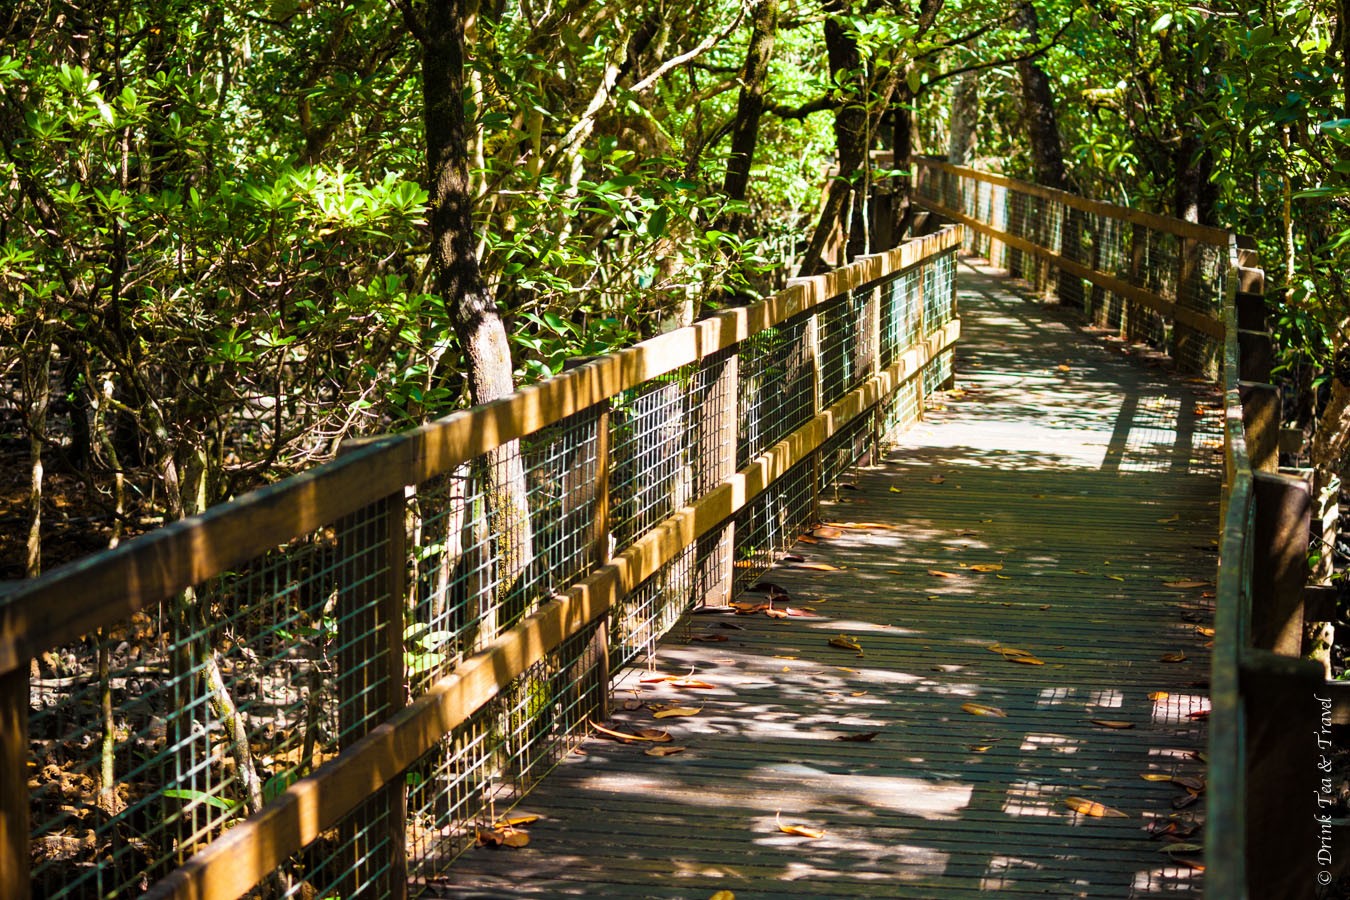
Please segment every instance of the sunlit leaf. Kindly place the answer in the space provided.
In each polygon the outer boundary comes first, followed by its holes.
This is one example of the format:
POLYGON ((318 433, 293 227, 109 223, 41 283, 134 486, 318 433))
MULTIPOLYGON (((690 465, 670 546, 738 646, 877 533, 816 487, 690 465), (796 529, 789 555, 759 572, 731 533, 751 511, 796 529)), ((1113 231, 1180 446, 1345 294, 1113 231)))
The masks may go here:
POLYGON ((1160 657, 1160 661, 1170 663, 1177 663, 1185 661, 1187 658, 1184 653, 1175 652, 1165 654, 1160 657))
POLYGON ((733 892, 728 890, 719 890, 710 897, 709 900, 735 900, 735 896, 733 892))
POLYGON ((659 719, 677 717, 685 717, 698 715, 701 711, 702 707, 697 708, 689 707, 672 707, 653 714, 655 718, 659 719))
POLYGON ((1000 571, 1004 568, 1002 564, 977 564, 969 567, 972 571, 983 573, 995 572, 1000 571))
POLYGON ((840 634, 828 640, 829 645, 843 649, 853 650, 861 654, 864 650, 861 646, 853 637, 844 634, 840 634))
POLYGON ((505 829, 500 832, 502 839, 502 843, 506 846, 512 848, 521 848, 527 846, 530 841, 530 837, 528 833, 522 830, 514 829, 505 829))
POLYGON ((800 824, 783 824, 780 819, 776 814, 776 823, 780 831, 787 834, 815 839, 823 837, 826 833, 824 830, 800 824))
POLYGON ((1177 580, 1175 581, 1168 581, 1163 583, 1164 587, 1183 589, 1187 589, 1210 586, 1211 582, 1194 580, 1177 580))
POLYGON ((1074 811, 1082 815, 1093 817, 1128 817, 1128 814, 1094 801, 1079 797, 1069 797, 1064 799, 1064 804, 1074 811))
POLYGON ((833 740, 847 742, 871 742, 882 732, 874 731, 872 732, 859 732, 836 736, 833 740))
POLYGON ((1125 578, 1121 576, 1112 574, 1106 574, 1105 577, 1114 580, 1121 582, 1125 582, 1125 578))
POLYGON ((891 485, 888 489, 890 492, 899 494, 904 492, 901 489, 891 485))
POLYGON ((1176 513, 1168 517, 1155 520, 1161 524, 1170 524, 1178 522, 1180 519, 1180 513, 1176 513))
POLYGON ((1203 845, 1192 843, 1178 842, 1176 843, 1168 843, 1158 848, 1160 852, 1171 854, 1187 854, 1203 852, 1203 845))
POLYGON ((681 753, 686 751, 689 747, 676 745, 671 746, 653 747, 649 748, 644 751, 645 755, 656 757, 665 757, 681 753))
POLYGON ((1142 773, 1140 777, 1144 780, 1152 782, 1169 782, 1172 780, 1172 776, 1161 773, 1142 773))
POLYGON ((961 709, 970 714, 980 716, 1006 717, 1006 713, 1000 709, 996 707, 970 702, 962 704, 961 709))
POLYGON ((807 563, 794 565, 793 568, 803 570, 828 572, 841 571, 843 567, 836 566, 824 563, 807 563))
POLYGON ((1168 699, 1170 695, 1167 691, 1155 691, 1148 694, 1148 699, 1155 701, 1159 701, 1168 699))
POLYGON ((1090 719, 1091 723, 1102 727, 1121 730, 1134 728, 1135 724, 1131 722, 1118 720, 1090 719))
POLYGON ((494 828, 499 829, 514 828, 523 825, 531 824, 542 818, 538 815, 520 815, 498 820, 494 824, 494 828))
POLYGON ((1043 661, 1031 655, 1008 655, 1004 654, 1004 659, 1009 662, 1028 665, 1035 665, 1037 666, 1044 665, 1043 661))
POLYGON ((931 576, 943 578, 952 578, 957 577, 955 574, 935 569, 930 569, 926 572, 931 576))

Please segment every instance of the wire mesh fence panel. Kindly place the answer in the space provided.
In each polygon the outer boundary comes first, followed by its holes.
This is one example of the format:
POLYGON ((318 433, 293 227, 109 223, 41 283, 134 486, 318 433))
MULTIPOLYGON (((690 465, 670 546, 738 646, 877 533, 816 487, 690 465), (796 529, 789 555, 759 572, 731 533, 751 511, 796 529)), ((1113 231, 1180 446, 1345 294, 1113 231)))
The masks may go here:
POLYGON ((826 409, 846 394, 872 373, 873 341, 871 326, 876 292, 868 288, 855 290, 826 304, 818 313, 818 330, 817 347, 821 386, 821 407, 826 409))
POLYGON ((806 422, 815 412, 815 384, 816 362, 808 339, 812 318, 809 314, 795 317, 782 325, 755 334, 741 344, 738 359, 739 428, 737 462, 739 468, 806 422))
POLYGON ((900 353, 915 342, 921 333, 923 308, 920 295, 923 270, 919 267, 913 267, 883 282, 879 288, 880 298, 880 365, 884 368, 893 364, 900 353))
POLYGON ((778 553, 786 550, 812 521, 816 512, 816 498, 814 469, 816 462, 814 458, 808 458, 796 464, 735 516, 735 584, 737 593, 750 585, 772 566, 778 553))
MULTIPOLYGON (((694 601, 699 549, 697 544, 691 544, 611 608, 609 618, 610 663, 614 670, 631 663, 640 657, 653 658, 660 639, 679 623, 694 601)), ((709 547, 706 552, 715 552, 721 547, 709 547)))
POLYGON ((627 547, 637 538, 688 501, 691 476, 687 437, 686 392, 694 373, 688 366, 679 372, 648 382, 629 392, 616 402, 609 416, 612 469, 610 477, 610 525, 616 548, 627 547))
POLYGON ((47 660, 41 667, 56 671, 33 680, 30 732, 34 754, 31 799, 34 894, 49 897, 101 897, 141 890, 334 754, 350 737, 388 716, 381 692, 386 673, 373 671, 382 661, 362 647, 373 608, 386 602, 380 591, 388 571, 388 542, 371 538, 388 524, 365 517, 326 528, 178 596, 47 660), (360 552, 343 552, 359 543, 360 552))
POLYGON ((598 639, 598 624, 594 624, 569 638, 510 684, 502 693, 471 716, 401 775, 407 790, 407 860, 409 896, 432 894, 455 858, 476 844, 490 844, 505 837, 502 819, 515 803, 552 769, 583 736, 587 724, 596 714, 609 687, 601 676, 604 648, 598 639))

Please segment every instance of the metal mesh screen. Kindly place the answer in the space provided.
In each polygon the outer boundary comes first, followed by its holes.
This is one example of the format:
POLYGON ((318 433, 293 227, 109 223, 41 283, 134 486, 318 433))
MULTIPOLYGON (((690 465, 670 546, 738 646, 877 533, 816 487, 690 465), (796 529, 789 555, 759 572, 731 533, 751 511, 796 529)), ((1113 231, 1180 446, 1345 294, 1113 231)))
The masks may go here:
POLYGON ((739 430, 737 463, 740 467, 807 421, 815 413, 815 360, 812 354, 808 333, 814 326, 808 314, 790 320, 779 327, 762 331, 742 343, 739 355, 739 430))
POLYGON ((30 725, 33 753, 30 782, 35 895, 47 897, 104 897, 139 890, 169 871, 231 824, 262 805, 387 715, 381 657, 369 649, 384 628, 375 615, 388 574, 388 507, 311 535, 89 639, 88 643, 46 655, 32 687, 30 725))

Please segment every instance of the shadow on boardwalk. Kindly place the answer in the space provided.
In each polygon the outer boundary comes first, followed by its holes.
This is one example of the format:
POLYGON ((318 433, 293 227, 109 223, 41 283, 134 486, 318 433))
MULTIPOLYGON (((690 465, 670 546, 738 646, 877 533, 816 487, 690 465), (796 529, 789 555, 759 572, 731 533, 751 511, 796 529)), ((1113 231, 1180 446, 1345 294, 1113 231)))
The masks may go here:
POLYGON ((686 751, 663 759, 645 755, 642 747, 591 739, 565 761, 522 808, 542 815, 527 849, 469 851, 446 879, 421 888, 442 897, 707 897, 727 889, 739 900, 773 897, 962 897, 986 891, 1008 896, 1127 897, 1198 891, 1200 875, 1143 830, 1158 819, 1198 825, 1202 802, 1175 813, 1185 789, 1140 775, 1203 777, 1205 695, 1214 550, 1221 457, 1217 411, 1208 390, 1077 327, 1068 316, 1019 296, 993 271, 966 263, 958 284, 963 327, 955 391, 823 512, 837 527, 797 549, 808 562, 840 567, 832 572, 784 562, 766 577, 791 596, 777 603, 815 616, 696 614, 683 638, 726 637, 721 643, 666 641, 652 663, 659 672, 693 674, 716 688, 696 691, 639 683, 640 671, 625 673, 617 697, 648 704, 615 716, 624 727, 654 727, 652 705, 702 706, 699 715, 660 721, 686 751), (1071 796, 1102 803, 1126 817, 1084 817, 1065 804, 1071 796), (782 833, 779 821, 825 830, 817 840, 782 833), (1035 655, 1037 666, 988 649, 995 643, 1035 655), (829 645, 839 633, 854 637, 863 653, 829 645), (968 703, 997 707, 1006 717, 972 715, 968 703), (877 731, 870 742, 837 739, 877 731))

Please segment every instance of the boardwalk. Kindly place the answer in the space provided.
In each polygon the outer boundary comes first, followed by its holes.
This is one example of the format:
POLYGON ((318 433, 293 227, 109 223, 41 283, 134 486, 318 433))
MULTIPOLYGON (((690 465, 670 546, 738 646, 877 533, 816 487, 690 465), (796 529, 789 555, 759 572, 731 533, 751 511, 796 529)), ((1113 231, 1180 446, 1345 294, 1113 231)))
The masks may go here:
POLYGON ((622 728, 665 727, 686 752, 663 758, 644 755, 642 747, 591 739, 565 761, 520 808, 541 815, 524 850, 470 850, 431 894, 446 897, 707 898, 724 889, 737 897, 963 897, 990 890, 1001 896, 1127 897, 1199 892, 1201 876, 1143 830, 1152 821, 1175 815, 1182 824, 1198 821, 1203 802, 1173 812, 1185 789, 1141 774, 1202 778, 1205 723, 1191 715, 1207 708, 1209 585, 1215 565, 1220 448, 1211 395, 1014 293, 990 271, 963 264, 959 292, 964 328, 957 370, 959 391, 823 511, 827 522, 881 525, 828 530, 797 550, 808 561, 842 568, 824 572, 786 561, 766 577, 791 595, 775 606, 813 611, 818 617, 702 614, 662 644, 653 669, 703 679, 716 689, 684 690, 638 682, 646 670, 627 672, 616 698, 703 708, 697 716, 653 721, 650 707, 614 711, 622 728), (1084 817, 1065 805, 1070 796, 1101 802, 1128 817, 1084 817), (1025 664, 987 648, 996 644, 1032 654, 1044 665, 1025 664), (780 832, 779 822, 825 830, 817 839, 780 832), (840 633, 854 637, 862 654, 828 644, 840 633), (968 703, 997 707, 1006 717, 971 715, 968 703), (837 738, 879 731, 870 742, 837 738), (704 635, 726 636, 726 642, 690 641, 704 635))

